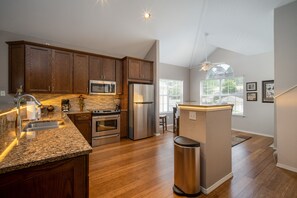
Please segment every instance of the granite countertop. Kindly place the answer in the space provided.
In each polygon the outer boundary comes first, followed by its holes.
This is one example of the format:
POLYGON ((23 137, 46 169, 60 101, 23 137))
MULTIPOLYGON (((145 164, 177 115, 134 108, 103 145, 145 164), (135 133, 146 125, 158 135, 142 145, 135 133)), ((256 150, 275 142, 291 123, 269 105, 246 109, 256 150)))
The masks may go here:
MULTIPOLYGON (((12 171, 52 162, 87 154, 88 154, 92 151, 91 147, 65 113, 55 112, 42 117, 42 120, 63 120, 64 124, 57 128, 38 131, 24 132, 21 133, 21 137, 17 141, 15 130, 15 122, 9 122, 7 129, 0 129, 0 174, 12 171)), ((23 126, 27 123, 23 122, 23 126)))

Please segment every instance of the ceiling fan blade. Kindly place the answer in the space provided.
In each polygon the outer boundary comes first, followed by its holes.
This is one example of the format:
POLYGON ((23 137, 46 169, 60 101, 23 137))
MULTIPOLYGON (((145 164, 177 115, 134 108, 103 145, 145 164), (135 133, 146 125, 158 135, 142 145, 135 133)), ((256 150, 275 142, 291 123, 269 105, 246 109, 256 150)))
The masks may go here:
POLYGON ((214 65, 218 65, 225 64, 224 62, 219 62, 215 63, 211 63, 214 65))

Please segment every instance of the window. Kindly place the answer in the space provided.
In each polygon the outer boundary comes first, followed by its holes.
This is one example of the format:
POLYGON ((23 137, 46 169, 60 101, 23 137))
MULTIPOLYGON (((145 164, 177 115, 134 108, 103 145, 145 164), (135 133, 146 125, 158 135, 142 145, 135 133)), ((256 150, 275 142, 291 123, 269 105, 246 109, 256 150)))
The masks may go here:
POLYGON ((164 113, 167 112, 172 112, 174 107, 176 106, 176 103, 182 102, 183 98, 183 81, 178 80, 174 80, 160 79, 160 102, 159 100, 160 108, 160 112, 164 113))
POLYGON ((200 84, 201 88, 200 97, 201 104, 233 104, 233 115, 243 115, 243 77, 233 77, 233 70, 229 65, 225 64, 221 64, 213 67, 209 70, 206 76, 207 80, 203 80, 200 84))

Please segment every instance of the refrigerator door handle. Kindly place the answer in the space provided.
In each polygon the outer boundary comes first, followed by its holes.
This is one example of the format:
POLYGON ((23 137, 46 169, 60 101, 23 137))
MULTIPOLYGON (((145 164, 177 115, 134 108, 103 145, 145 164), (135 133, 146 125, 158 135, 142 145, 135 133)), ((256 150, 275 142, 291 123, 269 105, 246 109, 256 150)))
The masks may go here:
POLYGON ((135 102, 135 104, 153 104, 153 102, 135 102))

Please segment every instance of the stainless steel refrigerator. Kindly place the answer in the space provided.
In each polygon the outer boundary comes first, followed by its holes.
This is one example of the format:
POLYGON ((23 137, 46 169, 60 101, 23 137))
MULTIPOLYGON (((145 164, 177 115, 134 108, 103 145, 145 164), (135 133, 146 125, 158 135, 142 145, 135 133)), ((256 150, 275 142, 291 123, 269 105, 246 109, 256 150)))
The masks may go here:
POLYGON ((155 127, 155 114, 154 91, 154 86, 147 84, 138 84, 132 83, 134 84, 129 84, 129 138, 135 140, 136 140, 152 136, 154 135, 155 127))

